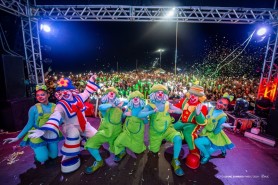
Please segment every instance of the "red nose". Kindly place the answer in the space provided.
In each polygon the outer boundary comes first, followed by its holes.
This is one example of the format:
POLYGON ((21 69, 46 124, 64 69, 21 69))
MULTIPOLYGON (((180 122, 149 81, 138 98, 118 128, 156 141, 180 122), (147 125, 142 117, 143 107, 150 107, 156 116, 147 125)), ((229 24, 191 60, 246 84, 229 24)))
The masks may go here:
POLYGON ((64 95, 67 95, 67 92, 63 92, 64 95))
POLYGON ((159 95, 160 97, 164 95, 162 93, 161 94, 160 92, 159 95))

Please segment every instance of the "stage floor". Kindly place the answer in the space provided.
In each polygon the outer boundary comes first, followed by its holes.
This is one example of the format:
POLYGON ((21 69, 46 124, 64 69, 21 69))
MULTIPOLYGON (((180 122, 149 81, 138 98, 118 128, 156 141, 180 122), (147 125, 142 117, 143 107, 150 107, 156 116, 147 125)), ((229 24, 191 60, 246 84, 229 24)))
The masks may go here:
MULTIPOLYGON (((84 169, 88 166, 92 165, 93 159, 88 152, 83 150, 81 153, 81 167, 75 172, 68 174, 62 174, 60 170, 60 164, 61 156, 55 161, 50 161, 43 165, 34 164, 34 155, 32 151, 29 147, 22 148, 18 147, 19 142, 12 144, 0 145, 0 184, 6 184, 10 185, 19 184, 49 184, 53 185, 58 184, 102 184, 116 184, 125 185, 150 184, 154 185, 159 184, 205 184, 218 185, 223 184, 232 185, 236 184, 243 185, 276 185, 278 182, 278 175, 277 171, 278 165, 278 147, 272 147, 247 138, 240 134, 226 131, 227 134, 236 146, 233 150, 227 152, 227 156, 224 158, 217 155, 206 164, 201 166, 195 170, 190 169, 184 165, 184 159, 188 151, 187 145, 183 144, 183 149, 181 153, 181 163, 186 175, 182 177, 175 176, 171 168, 170 163, 172 155, 172 145, 169 143, 162 144, 160 151, 157 156, 147 151, 137 156, 130 152, 119 164, 113 162, 113 156, 106 151, 107 145, 101 150, 101 154, 105 159, 106 165, 94 174, 88 175, 84 174, 84 169)), ((0 133, 0 142, 9 137, 14 137, 19 133, 0 133)), ((99 123, 99 119, 89 118, 89 120, 93 126, 98 127, 99 123)))

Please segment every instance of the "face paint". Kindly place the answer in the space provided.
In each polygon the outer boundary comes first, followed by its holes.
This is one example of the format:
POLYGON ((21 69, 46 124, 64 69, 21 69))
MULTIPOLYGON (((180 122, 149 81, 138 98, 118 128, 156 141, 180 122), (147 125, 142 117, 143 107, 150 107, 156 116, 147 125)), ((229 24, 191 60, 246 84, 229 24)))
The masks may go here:
POLYGON ((136 98, 133 98, 133 103, 136 107, 137 106, 140 104, 140 99, 138 97, 134 97, 136 98))
POLYGON ((198 100, 199 99, 198 96, 194 95, 195 94, 190 94, 189 101, 191 103, 196 103, 198 100))
POLYGON ((113 92, 109 92, 108 94, 108 98, 111 100, 113 100, 116 96, 117 95, 113 92))
POLYGON ((62 97, 63 99, 68 101, 72 101, 73 100, 73 96, 71 91, 69 90, 63 90, 61 91, 62 97))
POLYGON ((222 98, 218 100, 216 105, 216 109, 222 110, 227 108, 228 106, 228 102, 229 104, 228 100, 224 99, 226 98, 222 98))
POLYGON ((156 99, 158 100, 162 100, 164 95, 164 92, 162 91, 158 91, 154 94, 156 95, 156 99))
POLYGON ((39 103, 46 104, 48 103, 48 97, 49 97, 47 92, 42 90, 40 90, 36 92, 36 98, 39 103))

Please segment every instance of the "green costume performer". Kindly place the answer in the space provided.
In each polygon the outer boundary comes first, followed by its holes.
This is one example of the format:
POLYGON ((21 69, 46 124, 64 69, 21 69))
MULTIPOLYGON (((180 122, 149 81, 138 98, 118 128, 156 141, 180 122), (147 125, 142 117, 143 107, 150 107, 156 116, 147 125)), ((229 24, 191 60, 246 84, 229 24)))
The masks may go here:
POLYGON ((184 172, 181 168, 178 158, 181 148, 182 142, 181 133, 175 130, 172 124, 173 120, 169 113, 176 113, 181 114, 182 110, 174 106, 168 102, 168 89, 164 86, 160 84, 155 84, 151 89, 150 99, 151 103, 145 106, 145 107, 137 116, 141 118, 150 115, 150 120, 149 139, 150 143, 149 150, 156 153, 160 150, 161 143, 163 139, 173 143, 174 147, 174 151, 173 158, 171 162, 171 166, 173 167, 175 174, 179 176, 183 176, 184 172))
POLYGON ((100 126, 97 133, 86 142, 85 149, 87 149, 96 160, 93 165, 87 168, 86 169, 85 174, 90 174, 94 172, 104 165, 104 162, 99 153, 99 149, 101 145, 107 142, 108 142, 110 146, 109 147, 110 152, 114 153, 114 142, 115 140, 121 132, 122 130, 122 110, 121 108, 123 104, 116 96, 118 96, 118 92, 115 88, 111 87, 106 90, 105 94, 102 98, 102 105, 100 105, 99 109, 101 113, 102 116, 100 126))
MULTIPOLYGON (((38 114, 38 116, 37 121, 36 121, 34 126, 30 129, 33 130, 37 129, 39 128, 45 124, 48 120, 50 116, 54 111, 56 104, 52 103, 49 103, 50 111, 52 111, 48 113, 44 113, 42 107, 41 103, 36 103, 35 106, 37 110, 38 114)), ((30 145, 33 148, 37 148, 35 147, 40 146, 45 145, 43 144, 47 142, 41 138, 31 138, 27 137, 32 133, 28 132, 23 139, 20 144, 20 146, 26 146, 30 145)), ((61 132, 60 135, 62 138, 61 132)))
POLYGON ((226 156, 226 149, 231 149, 235 146, 234 145, 222 129, 225 124, 226 119, 227 121, 227 116, 224 112, 223 109, 227 108, 228 104, 233 98, 233 96, 229 96, 226 92, 221 99, 217 101, 216 108, 212 107, 207 116, 207 124, 199 135, 199 138, 196 139, 195 142, 196 145, 202 153, 203 157, 200 164, 204 164, 208 162, 210 158, 210 155, 217 150, 221 150, 222 152, 222 156, 226 156))
POLYGON ((23 130, 19 133, 17 137, 13 138, 8 138, 4 140, 4 143, 8 142, 11 143, 15 142, 22 138, 23 138, 20 144, 21 147, 30 146, 35 154, 35 160, 42 163, 46 161, 50 158, 53 159, 58 156, 58 143, 63 137, 60 131, 59 134, 60 137, 53 139, 48 139, 40 137, 34 137, 34 131, 42 127, 47 122, 49 117, 54 111, 56 105, 52 103, 49 103, 48 98, 49 98, 49 94, 45 85, 36 85, 36 98, 39 103, 36 104, 29 109, 28 117, 28 121, 26 125, 23 130))
MULTIPOLYGON (((145 104, 143 94, 138 91, 137 91, 130 93, 129 99, 128 108, 124 115, 127 116, 123 127, 123 131, 117 138, 114 143, 115 147, 115 155, 116 155, 114 159, 115 162, 119 162, 125 155, 126 154, 125 147, 128 148, 135 153, 139 154, 143 152, 146 148, 145 144, 144 143, 144 132, 145 128, 144 121, 143 119, 137 117, 138 113, 142 110, 145 104)), ((145 119, 145 123, 147 123, 147 119, 145 119)))
POLYGON ((217 127, 219 123, 220 120, 227 117, 227 115, 223 112, 215 116, 213 113, 215 109, 213 108, 212 107, 207 116, 207 124, 199 135, 200 137, 205 136, 211 141, 211 144, 213 148, 222 150, 229 149, 233 148, 233 145, 231 141, 222 129, 218 134, 216 134, 213 132, 217 127))

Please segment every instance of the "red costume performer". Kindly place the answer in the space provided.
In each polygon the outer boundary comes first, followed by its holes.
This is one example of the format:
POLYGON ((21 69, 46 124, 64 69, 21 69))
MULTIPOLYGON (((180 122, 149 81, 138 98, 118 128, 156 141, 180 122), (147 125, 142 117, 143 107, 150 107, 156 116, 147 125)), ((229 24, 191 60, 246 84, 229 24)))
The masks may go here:
POLYGON ((189 92, 189 97, 187 97, 179 101, 175 106, 183 110, 180 120, 176 123, 174 124, 174 128, 177 130, 182 132, 184 136, 184 138, 188 145, 189 151, 189 153, 186 159, 186 165, 191 168, 194 169, 198 168, 198 167, 200 163, 200 153, 198 149, 196 147, 194 141, 198 136, 197 132, 200 128, 202 126, 206 125, 206 116, 208 112, 208 110, 206 106, 201 103, 206 99, 205 96, 203 87, 195 85, 193 85, 188 92, 189 92))

